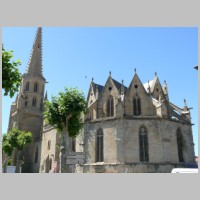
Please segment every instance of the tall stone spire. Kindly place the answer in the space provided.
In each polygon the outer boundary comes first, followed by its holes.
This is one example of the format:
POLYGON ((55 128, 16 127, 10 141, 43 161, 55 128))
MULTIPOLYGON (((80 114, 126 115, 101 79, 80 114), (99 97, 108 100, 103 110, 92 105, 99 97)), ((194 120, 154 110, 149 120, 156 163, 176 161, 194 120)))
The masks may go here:
POLYGON ((31 54, 27 68, 26 74, 31 75, 37 75, 43 77, 42 72, 42 29, 40 26, 37 30, 35 39, 33 45, 31 54))

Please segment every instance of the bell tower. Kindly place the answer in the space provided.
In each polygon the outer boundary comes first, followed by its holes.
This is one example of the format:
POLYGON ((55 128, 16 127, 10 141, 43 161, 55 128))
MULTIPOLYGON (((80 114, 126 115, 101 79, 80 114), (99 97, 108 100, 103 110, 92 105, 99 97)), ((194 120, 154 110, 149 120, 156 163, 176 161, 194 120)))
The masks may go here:
MULTIPOLYGON (((12 104, 11 108, 9 125, 9 129, 16 127, 21 130, 28 131, 32 132, 33 138, 32 143, 27 145, 23 151, 21 152, 22 154, 24 164, 22 166, 22 173, 35 173, 39 172, 39 166, 41 147, 41 137, 43 122, 43 110, 44 90, 46 81, 42 73, 42 29, 40 26, 37 30, 35 39, 33 45, 31 55, 28 64, 26 72, 22 75, 22 82, 20 87, 20 91, 16 98, 16 101, 12 104)), ((13 164, 17 161, 15 160, 16 154, 14 157, 13 164)))

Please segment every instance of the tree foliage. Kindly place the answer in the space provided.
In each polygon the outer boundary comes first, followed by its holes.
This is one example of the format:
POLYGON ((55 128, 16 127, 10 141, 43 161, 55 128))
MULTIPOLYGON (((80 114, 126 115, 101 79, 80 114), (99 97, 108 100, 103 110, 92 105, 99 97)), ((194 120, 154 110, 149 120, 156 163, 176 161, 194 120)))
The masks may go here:
POLYGON ((64 92, 59 92, 59 93, 58 97, 53 96, 51 102, 47 101, 45 103, 45 109, 44 116, 47 123, 56 127, 58 131, 62 131, 64 126, 68 125, 67 126, 70 138, 71 137, 75 137, 79 132, 82 127, 83 123, 82 122, 81 115, 82 113, 86 113, 87 109, 87 103, 86 101, 83 93, 79 91, 75 88, 65 88, 64 92), (68 117, 68 123, 65 122, 68 117))
POLYGON ((21 74, 19 73, 18 66, 22 64, 21 63, 20 60, 15 61, 11 61, 13 57, 13 51, 6 51, 2 44, 2 87, 4 90, 4 94, 5 96, 9 95, 11 98, 13 97, 15 92, 17 92, 21 82, 21 74))
POLYGON ((32 134, 33 133, 29 132, 22 131, 16 128, 12 128, 8 133, 3 135, 2 146, 2 151, 9 156, 10 156, 15 148, 19 149, 17 150, 22 150, 26 144, 31 143, 32 139, 32 134))

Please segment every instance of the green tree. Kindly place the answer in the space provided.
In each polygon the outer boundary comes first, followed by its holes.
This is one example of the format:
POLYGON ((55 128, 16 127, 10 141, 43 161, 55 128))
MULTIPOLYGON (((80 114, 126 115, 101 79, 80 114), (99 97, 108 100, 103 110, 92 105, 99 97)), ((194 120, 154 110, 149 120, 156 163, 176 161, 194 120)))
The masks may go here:
POLYGON ((16 128, 12 128, 8 133, 3 135, 2 146, 2 151, 6 156, 6 158, 4 164, 4 172, 6 172, 7 162, 8 159, 12 154, 15 149, 18 150, 17 166, 15 167, 17 168, 16 171, 19 172, 20 164, 22 160, 21 159, 20 154, 23 149, 27 144, 31 143, 32 139, 32 134, 33 133, 29 132, 22 131, 16 128))
POLYGON ((2 44, 2 87, 4 90, 4 94, 5 96, 9 95, 12 98, 14 96, 15 92, 17 92, 19 87, 21 83, 21 74, 19 73, 18 66, 22 64, 21 63, 20 60, 14 61, 12 61, 13 55, 13 51, 6 51, 2 44))
POLYGON ((64 155, 66 154, 67 148, 65 138, 68 135, 64 134, 67 133, 62 129, 66 128, 69 135, 69 137, 76 137, 79 133, 83 125, 83 121, 81 117, 82 114, 87 112, 87 103, 85 99, 84 94, 76 89, 70 88, 65 88, 64 92, 59 92, 59 93, 58 97, 53 96, 51 102, 47 101, 45 103, 45 107, 44 116, 47 123, 56 127, 59 134, 60 132, 61 134, 61 141, 60 150, 61 154, 60 161, 60 172, 67 172, 68 170, 67 171, 66 161, 64 155))
POLYGON ((82 127, 83 123, 81 118, 81 114, 87 112, 87 103, 85 99, 84 94, 76 89, 72 88, 65 88, 64 92, 59 92, 59 93, 58 97, 53 96, 51 102, 49 101, 45 101, 45 107, 44 116, 47 123, 56 127, 59 133, 60 132, 64 129, 63 128, 67 126, 68 131, 70 137, 76 137, 82 127))

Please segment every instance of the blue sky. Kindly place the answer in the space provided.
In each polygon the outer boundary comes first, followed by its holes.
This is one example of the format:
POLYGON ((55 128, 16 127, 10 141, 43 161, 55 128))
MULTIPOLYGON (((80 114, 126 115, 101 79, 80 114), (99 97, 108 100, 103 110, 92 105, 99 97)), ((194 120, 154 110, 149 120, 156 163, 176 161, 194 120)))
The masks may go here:
MULTIPOLYGON (((145 28, 128 27, 120 28, 101 28, 49 27, 43 27, 43 75, 49 83, 45 85, 50 100, 51 95, 56 95, 65 87, 77 87, 84 92, 86 97, 92 77, 94 77, 94 82, 104 85, 108 77, 110 71, 112 71, 112 77, 120 82, 123 78, 125 86, 129 86, 134 74, 134 67, 143 83, 153 79, 156 71, 162 85, 166 79, 168 86, 169 94, 169 98, 171 102, 180 107, 184 107, 184 97, 187 101, 188 107, 194 107, 191 111, 192 123, 194 123, 193 130, 195 149, 195 154, 198 155, 198 72, 192 68, 198 64, 198 29, 190 27, 156 28, 151 27, 145 28)), ((19 69, 22 74, 25 72, 30 55, 37 28, 38 27, 4 27, 2 30, 2 41, 6 50, 14 50, 14 59, 20 59, 22 63, 19 69)), ((2 131, 4 134, 7 130, 11 102, 15 101, 15 97, 11 99, 7 97, 2 96, 2 131)))

